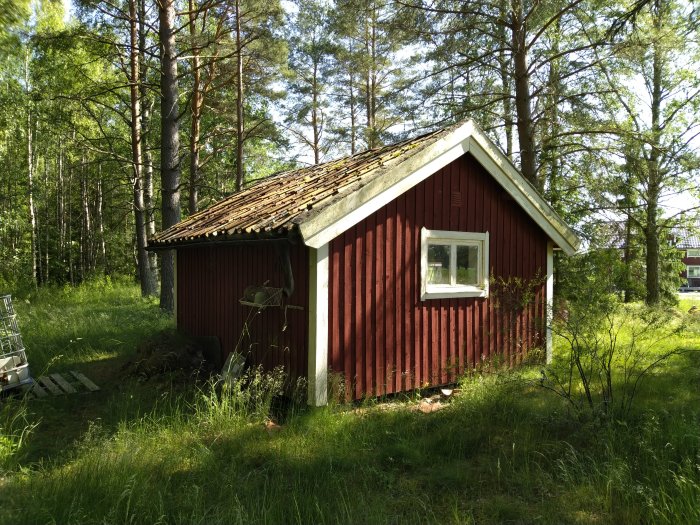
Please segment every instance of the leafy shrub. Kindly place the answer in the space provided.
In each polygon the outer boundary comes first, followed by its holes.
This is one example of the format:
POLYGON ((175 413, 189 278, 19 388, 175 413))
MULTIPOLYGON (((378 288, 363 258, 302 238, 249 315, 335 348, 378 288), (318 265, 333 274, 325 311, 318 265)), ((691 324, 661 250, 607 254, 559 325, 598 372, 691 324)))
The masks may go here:
POLYGON ((642 380, 654 369, 679 351, 674 349, 658 352, 658 344, 683 329, 683 322, 669 309, 623 304, 617 293, 619 267, 607 252, 593 252, 577 258, 568 268, 569 272, 564 282, 563 293, 554 308, 553 332, 558 336, 559 351, 553 365, 541 372, 540 384, 564 398, 576 411, 585 407, 594 413, 628 415, 642 380))

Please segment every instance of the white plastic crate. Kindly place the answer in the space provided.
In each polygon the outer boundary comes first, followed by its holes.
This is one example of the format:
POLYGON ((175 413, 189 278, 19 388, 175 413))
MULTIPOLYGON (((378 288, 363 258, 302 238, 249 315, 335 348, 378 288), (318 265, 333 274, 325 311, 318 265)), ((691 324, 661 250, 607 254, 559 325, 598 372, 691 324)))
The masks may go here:
POLYGON ((0 296, 0 391, 9 389, 33 382, 30 374, 24 346, 10 295, 0 296))

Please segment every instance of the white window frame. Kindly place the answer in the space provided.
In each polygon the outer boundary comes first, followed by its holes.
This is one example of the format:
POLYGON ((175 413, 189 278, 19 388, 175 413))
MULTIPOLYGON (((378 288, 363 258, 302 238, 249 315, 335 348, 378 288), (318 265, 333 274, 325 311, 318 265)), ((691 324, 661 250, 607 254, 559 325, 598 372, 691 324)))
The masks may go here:
POLYGON ((686 257, 700 257, 700 249, 687 249, 686 253, 686 257))
POLYGON ((421 300, 469 297, 489 297, 489 233, 464 232, 439 230, 430 230, 424 227, 421 230, 421 300), (474 246, 478 247, 477 260, 477 279, 478 285, 444 284, 439 285, 433 284, 428 284, 428 248, 429 244, 451 245, 450 260, 450 272, 451 280, 454 284, 456 277, 456 246, 474 246))
POLYGON ((691 271, 691 267, 693 269, 697 269, 698 273, 700 274, 700 265, 688 265, 687 268, 687 273, 686 271, 687 278, 691 278, 695 279, 700 278, 700 275, 695 276, 690 276, 691 271))

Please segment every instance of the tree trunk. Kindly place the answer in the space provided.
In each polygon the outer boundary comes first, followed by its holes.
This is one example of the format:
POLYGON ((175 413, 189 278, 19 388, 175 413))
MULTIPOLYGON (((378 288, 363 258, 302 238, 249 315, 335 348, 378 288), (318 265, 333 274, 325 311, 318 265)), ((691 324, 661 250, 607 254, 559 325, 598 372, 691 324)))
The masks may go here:
POLYGON ((320 164, 320 128, 318 112, 318 63, 314 60, 313 68, 312 89, 312 122, 313 140, 314 164, 320 164))
POLYGON ((147 212, 144 198, 143 179, 142 134, 141 123, 142 115, 140 87, 141 83, 140 74, 141 65, 138 21, 136 0, 129 0, 130 30, 130 104, 132 167, 133 174, 132 183, 134 218, 137 250, 137 268, 142 296, 146 297, 156 294, 156 283, 151 270, 147 248, 147 212))
POLYGON ((365 101, 366 127, 367 147, 372 150, 375 146, 375 120, 374 111, 375 105, 374 101, 373 76, 374 71, 373 48, 374 21, 370 15, 365 26, 365 50, 366 56, 369 60, 369 65, 365 73, 365 101))
POLYGON ((517 125, 521 164, 521 171, 525 178, 537 187, 542 188, 538 182, 536 173, 534 139, 534 129, 531 108, 531 96, 529 86, 528 57, 526 23, 523 11, 522 0, 513 0, 511 16, 512 45, 515 77, 515 106, 517 117, 517 125))
POLYGON ((646 223, 645 228, 646 254, 646 304, 651 305, 655 305, 659 303, 660 299, 659 272, 659 244, 657 222, 658 195, 654 196, 650 192, 649 197, 646 223))
POLYGON ((200 133, 203 98, 201 82, 201 77, 200 50, 196 43, 196 23, 195 0, 189 0, 189 23, 192 52, 192 69, 193 79, 191 109, 191 124, 189 145, 190 153, 189 180, 189 193, 188 206, 190 215, 198 211, 198 178, 200 158, 200 133))
POLYGON ((351 154, 354 155, 357 151, 357 135, 356 131, 357 127, 356 110, 356 98, 354 85, 355 77, 351 69, 349 72, 349 93, 350 115, 351 124, 350 129, 351 154))
MULTIPOLYGON (((42 283, 48 283, 50 278, 50 250, 51 238, 49 226, 50 222, 50 206, 47 198, 45 206, 44 221, 44 253, 43 276, 42 283)), ((44 179, 43 184, 46 189, 49 187, 48 158, 45 158, 44 167, 44 179)))
MULTIPOLYGON (((64 181, 63 168, 63 148, 59 149, 57 176, 57 214, 56 219, 59 237, 58 242, 58 248, 57 252, 59 260, 63 266, 65 251, 65 240, 66 230, 64 209, 65 209, 64 181)), ((59 278, 62 281, 65 276, 60 274, 59 278)))
POLYGON ((89 248, 89 234, 90 222, 89 211, 87 204, 86 173, 86 166, 85 156, 81 156, 80 173, 80 201, 81 209, 80 246, 80 282, 85 281, 87 275, 88 261, 89 256, 88 252, 89 248))
POLYGON ((631 276, 632 254, 631 242, 632 244, 632 227, 629 208, 627 207, 625 221, 625 238, 623 252, 623 258, 625 266, 625 270, 623 288, 624 288, 623 297, 624 303, 632 303, 631 276))
MULTIPOLYGON (((147 53, 146 4, 146 0, 138 0, 139 16, 138 15, 139 33, 139 76, 141 80, 139 84, 139 90, 141 109, 141 146, 143 162, 142 170, 145 208, 146 214, 146 228, 147 238, 153 237, 156 231, 153 192, 153 161, 148 139, 150 135, 150 127, 153 104, 153 100, 150 96, 146 85, 147 73, 146 57, 147 53)), ((154 283, 154 291, 157 287, 158 275, 158 255, 154 252, 148 251, 150 278, 154 283)))
MULTIPOLYGON (((541 179, 541 189, 547 190, 545 194, 551 206, 558 212, 563 212, 560 197, 561 164, 560 155, 561 149, 559 140, 560 126, 559 102, 562 90, 559 59, 552 59, 549 66, 548 83, 549 93, 545 100, 545 128, 548 132, 541 137, 542 147, 542 157, 540 169, 541 179)), ((555 56, 560 52, 560 18, 552 26, 551 51, 555 56)))
MULTIPOLYGON (((31 232, 31 268, 32 282, 35 288, 38 288, 37 271, 37 255, 36 214, 34 200, 34 162, 32 109, 31 100, 28 100, 27 105, 27 163, 29 203, 30 222, 31 232)), ((25 83, 28 97, 29 95, 29 57, 27 52, 25 59, 25 83)))
POLYGON ((377 111, 377 65, 376 46, 377 36, 376 32, 377 28, 377 7, 373 2, 372 7, 371 28, 370 51, 370 62, 371 66, 370 83, 370 95, 371 121, 370 132, 372 148, 379 147, 379 140, 376 117, 377 111))
MULTIPOLYGON (((647 161, 648 170, 647 207, 645 230, 646 252, 646 305, 657 305, 660 301, 659 260, 659 233, 657 220, 662 181, 659 167, 660 145, 662 129, 660 124, 661 118, 662 83, 663 73, 661 43, 655 39, 652 43, 652 85, 651 112, 652 122, 650 150, 647 161)), ((660 35, 662 23, 661 0, 655 0, 652 10, 656 34, 660 35)))
POLYGON ((104 225, 103 202, 103 185, 101 165, 98 165, 98 173, 96 193, 96 219, 98 224, 99 238, 99 245, 102 270, 105 275, 109 275, 105 235, 104 225))
POLYGON ((68 259, 69 277, 71 285, 75 285, 74 266, 73 256, 72 233, 72 184, 73 166, 69 165, 68 174, 68 194, 67 211, 68 225, 67 230, 68 259))
POLYGON ((236 38, 236 87, 237 91, 236 102, 236 115, 237 119, 236 126, 236 191, 242 190, 244 179, 244 160, 243 153, 244 129, 244 104, 243 59, 241 19, 241 9, 240 0, 235 0, 236 38))
MULTIPOLYGON (((506 55, 506 50, 503 44, 498 54, 499 70, 503 93, 503 106, 504 124, 506 144, 506 155, 512 162, 513 156, 513 131, 512 112, 511 83, 509 69, 509 64, 506 55)), ((500 5, 500 12, 504 22, 498 25, 498 33, 501 41, 505 43, 506 41, 505 21, 508 17, 506 0, 501 0, 500 5)))
MULTIPOLYGON (((180 179, 179 146, 178 95, 177 60, 175 33, 175 0, 162 0, 159 6, 159 30, 161 50, 161 180, 162 202, 162 226, 164 230, 180 221, 180 196, 179 189, 180 179)), ((161 284, 160 307, 171 313, 174 309, 174 291, 175 277, 174 252, 170 250, 162 253, 161 266, 161 284)))

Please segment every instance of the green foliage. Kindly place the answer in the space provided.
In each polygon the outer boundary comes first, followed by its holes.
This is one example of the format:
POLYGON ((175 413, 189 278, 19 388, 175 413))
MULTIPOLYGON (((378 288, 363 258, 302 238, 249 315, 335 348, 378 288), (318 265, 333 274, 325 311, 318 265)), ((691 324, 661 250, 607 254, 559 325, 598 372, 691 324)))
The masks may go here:
POLYGON ((660 242, 659 249, 660 253, 659 258, 659 283, 661 303, 665 305, 676 305, 678 302, 678 292, 683 280, 680 275, 685 268, 677 248, 668 242, 660 242))
POLYGON ((567 302, 588 301, 592 304, 596 303, 607 304, 612 300, 614 295, 622 292, 626 269, 620 255, 619 249, 608 248, 604 249, 591 250, 571 257, 557 257, 556 264, 555 296, 563 305, 567 302))
POLYGON ((29 15, 29 0, 0 0, 0 32, 4 31, 13 26, 25 20, 29 15))

